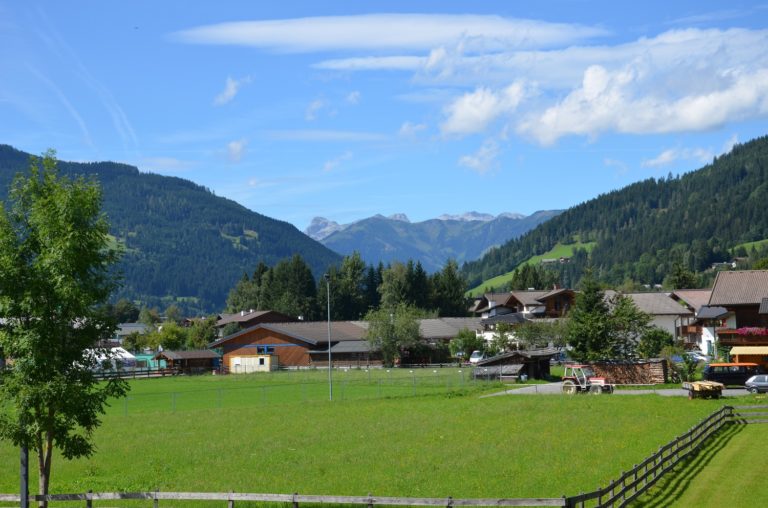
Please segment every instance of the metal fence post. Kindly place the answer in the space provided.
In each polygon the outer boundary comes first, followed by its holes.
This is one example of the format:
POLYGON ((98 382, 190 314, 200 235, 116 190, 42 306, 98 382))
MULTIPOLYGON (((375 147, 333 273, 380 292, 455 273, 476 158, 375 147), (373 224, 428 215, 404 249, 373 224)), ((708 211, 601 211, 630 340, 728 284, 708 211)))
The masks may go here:
POLYGON ((89 490, 87 494, 86 495, 86 508, 92 508, 93 503, 92 502, 92 490, 89 490))
POLYGON ((227 502, 228 508, 234 508, 235 501, 234 500, 232 491, 229 492, 228 500, 228 504, 227 502))
POLYGON ((298 508, 299 506, 298 500, 297 499, 298 493, 294 493, 293 496, 293 503, 292 501, 293 508, 298 508))

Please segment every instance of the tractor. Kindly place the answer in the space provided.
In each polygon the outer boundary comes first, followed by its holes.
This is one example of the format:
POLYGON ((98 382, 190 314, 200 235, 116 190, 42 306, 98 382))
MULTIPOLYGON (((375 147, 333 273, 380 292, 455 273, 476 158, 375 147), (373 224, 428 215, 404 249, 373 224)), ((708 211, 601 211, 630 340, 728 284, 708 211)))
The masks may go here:
POLYGON ((609 394, 613 393, 614 386, 605 382, 605 378, 596 376, 594 372, 590 366, 577 364, 566 364, 564 372, 562 386, 562 393, 570 395, 577 393, 589 393, 597 395, 605 393, 609 394))

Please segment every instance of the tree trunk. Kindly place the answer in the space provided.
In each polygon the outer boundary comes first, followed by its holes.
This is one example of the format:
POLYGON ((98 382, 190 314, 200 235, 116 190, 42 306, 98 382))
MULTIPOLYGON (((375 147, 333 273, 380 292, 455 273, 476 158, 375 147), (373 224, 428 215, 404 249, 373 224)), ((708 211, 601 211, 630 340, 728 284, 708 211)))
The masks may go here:
MULTIPOLYGON (((39 474, 39 484, 38 493, 43 496, 47 495, 49 491, 49 487, 51 464, 53 445, 53 433, 47 432, 45 436, 45 441, 43 442, 42 438, 38 439, 40 445, 38 448, 39 474)), ((39 508, 47 508, 48 503, 45 499, 38 502, 39 508)))

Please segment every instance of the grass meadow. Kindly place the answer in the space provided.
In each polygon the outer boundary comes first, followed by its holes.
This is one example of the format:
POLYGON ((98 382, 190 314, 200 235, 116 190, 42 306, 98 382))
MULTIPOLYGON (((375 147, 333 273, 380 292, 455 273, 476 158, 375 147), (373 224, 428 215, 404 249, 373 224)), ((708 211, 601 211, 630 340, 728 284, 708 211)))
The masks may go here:
MULTIPOLYGON (((109 409, 94 437, 98 450, 92 458, 69 461, 55 457, 50 491, 54 493, 161 490, 165 491, 242 492, 433 497, 557 497, 595 489, 609 481, 714 411, 722 402, 650 395, 628 396, 507 396, 480 398, 481 393, 498 390, 498 385, 471 381, 465 369, 381 370, 334 372, 334 400, 329 402, 327 379, 322 372, 301 371, 241 376, 206 376, 135 380, 128 399, 116 401, 109 409)), ((0 493, 18 492, 18 451, 4 443, 0 445, 0 493)), ((36 490, 35 460, 31 460, 32 491, 36 490)))

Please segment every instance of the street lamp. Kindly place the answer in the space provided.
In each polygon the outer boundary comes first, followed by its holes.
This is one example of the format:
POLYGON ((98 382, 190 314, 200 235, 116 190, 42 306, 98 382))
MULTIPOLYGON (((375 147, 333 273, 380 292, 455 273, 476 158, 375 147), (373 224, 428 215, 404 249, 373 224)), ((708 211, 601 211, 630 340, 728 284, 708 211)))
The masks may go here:
POLYGON ((328 371, 329 393, 329 400, 332 401, 333 399, 332 372, 331 340, 331 327, 330 304, 330 276, 327 272, 324 276, 327 287, 327 321, 328 343, 328 371))

